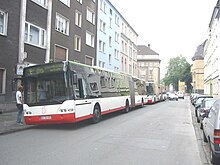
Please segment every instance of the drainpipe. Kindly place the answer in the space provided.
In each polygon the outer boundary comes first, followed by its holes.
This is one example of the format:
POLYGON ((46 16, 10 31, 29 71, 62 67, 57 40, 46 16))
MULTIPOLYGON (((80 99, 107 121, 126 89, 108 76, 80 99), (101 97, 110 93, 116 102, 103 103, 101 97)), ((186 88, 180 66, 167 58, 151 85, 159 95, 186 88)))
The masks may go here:
POLYGON ((52 0, 48 0, 48 8, 47 23, 47 31, 46 35, 47 33, 46 37, 47 41, 46 39, 46 50, 45 63, 49 63, 50 61, 50 48, 51 44, 50 46, 51 42, 51 29, 52 19, 51 21, 52 17, 52 0))
POLYGON ((19 46, 18 59, 18 63, 20 63, 20 64, 24 62, 25 57, 24 48, 24 42, 25 28, 26 12, 26 6, 27 0, 21 0, 20 16, 20 23, 19 38, 19 46))

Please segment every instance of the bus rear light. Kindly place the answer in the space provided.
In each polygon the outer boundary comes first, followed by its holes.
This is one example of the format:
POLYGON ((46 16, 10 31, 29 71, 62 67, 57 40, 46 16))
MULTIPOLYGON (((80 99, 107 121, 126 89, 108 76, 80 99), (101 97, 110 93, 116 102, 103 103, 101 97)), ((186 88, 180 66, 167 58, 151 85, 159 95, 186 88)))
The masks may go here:
POLYGON ((214 143, 216 144, 220 144, 220 130, 215 129, 214 132, 214 143))
POLYGON ((26 112, 27 115, 31 115, 33 113, 29 111, 26 112))

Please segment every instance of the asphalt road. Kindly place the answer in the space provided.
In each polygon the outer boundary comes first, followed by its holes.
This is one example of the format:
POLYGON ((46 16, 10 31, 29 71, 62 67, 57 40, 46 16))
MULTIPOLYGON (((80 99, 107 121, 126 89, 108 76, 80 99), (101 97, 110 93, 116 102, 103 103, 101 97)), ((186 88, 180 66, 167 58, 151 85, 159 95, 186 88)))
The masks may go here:
POLYGON ((178 101, 167 101, 152 105, 148 105, 143 108, 137 109, 125 114, 119 112, 105 116, 101 122, 97 124, 92 124, 88 121, 75 124, 61 125, 38 126, 27 130, 0 136, 0 164, 5 165, 26 165, 37 165, 41 164, 52 165, 58 165, 62 164, 69 165, 153 165, 200 165, 204 164, 201 158, 200 148, 198 144, 192 121, 191 111, 189 107, 189 100, 180 100, 178 101))

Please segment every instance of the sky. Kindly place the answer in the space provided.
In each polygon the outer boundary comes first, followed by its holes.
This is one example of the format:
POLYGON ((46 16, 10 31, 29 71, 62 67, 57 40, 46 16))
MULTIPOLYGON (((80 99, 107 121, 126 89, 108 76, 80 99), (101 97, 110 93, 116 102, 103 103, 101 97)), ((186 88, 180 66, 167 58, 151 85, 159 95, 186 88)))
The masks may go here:
POLYGON ((192 64, 192 60, 191 59, 194 55, 198 46, 203 43, 206 39, 208 35, 208 28, 211 18, 214 7, 218 0, 109 0, 113 5, 121 14, 130 25, 137 33, 139 35, 138 40, 138 45, 146 45, 150 44, 151 49, 158 53, 161 60, 161 78, 163 78, 166 72, 166 66, 168 65, 169 59, 181 55, 186 58, 189 63, 192 64))

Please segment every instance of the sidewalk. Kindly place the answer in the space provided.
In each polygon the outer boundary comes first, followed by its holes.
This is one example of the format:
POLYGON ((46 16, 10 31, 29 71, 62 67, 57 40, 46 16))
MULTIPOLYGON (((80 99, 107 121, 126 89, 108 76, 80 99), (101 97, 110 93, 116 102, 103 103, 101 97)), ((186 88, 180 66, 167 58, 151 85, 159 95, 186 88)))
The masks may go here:
POLYGON ((14 102, 10 102, 12 103, 0 103, 0 114, 4 113, 13 112, 17 112, 17 110, 16 103, 14 102))
POLYGON ((24 125, 18 125, 16 122, 17 109, 15 104, 11 103, 13 104, 0 104, 0 135, 1 135, 14 132, 23 130, 29 128, 34 126, 29 125, 25 125, 25 122, 24 125))

